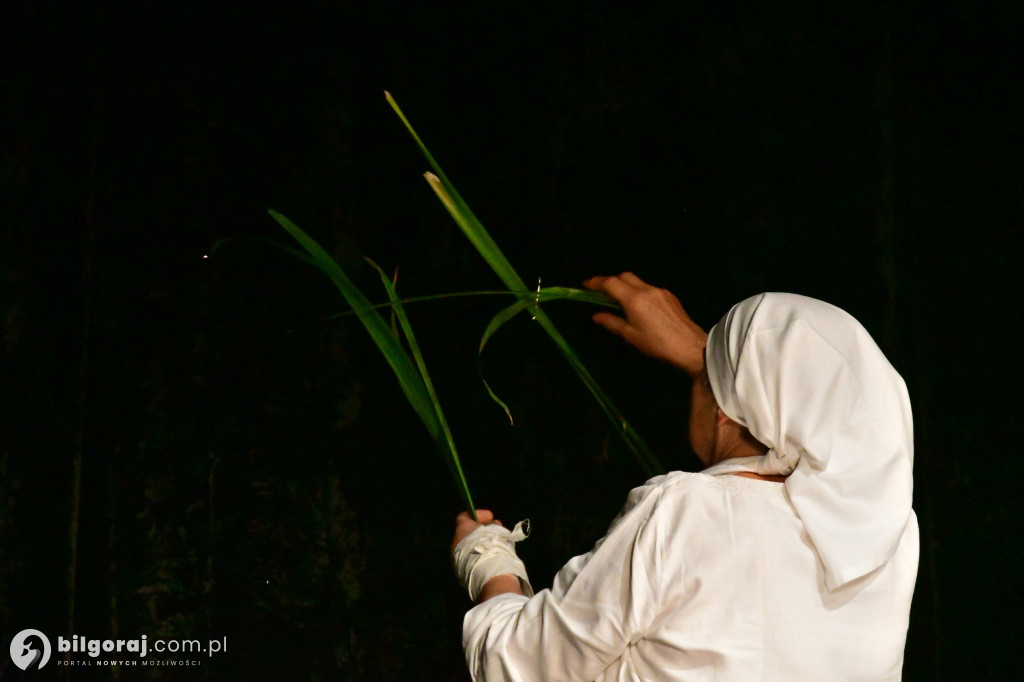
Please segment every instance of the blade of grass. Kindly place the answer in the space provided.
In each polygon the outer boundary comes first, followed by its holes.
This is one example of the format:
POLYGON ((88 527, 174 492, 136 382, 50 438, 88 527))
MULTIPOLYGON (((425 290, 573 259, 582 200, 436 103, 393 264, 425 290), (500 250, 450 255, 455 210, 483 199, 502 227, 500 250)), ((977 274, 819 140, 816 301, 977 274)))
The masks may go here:
MULTIPOLYGON (((572 300, 616 309, 620 309, 619 304, 602 292, 564 287, 547 287, 536 291, 527 298, 523 298, 499 312, 490 322, 481 340, 478 351, 478 355, 482 354, 484 347, 489 339, 497 330, 518 313, 536 303, 561 300, 572 300)), ((429 295, 399 299, 374 305, 375 310, 396 305, 437 300, 446 298, 485 295, 496 295, 511 296, 515 292, 505 291, 458 292, 454 293, 429 295)), ((484 386, 491 398, 502 408, 514 425, 514 420, 508 406, 493 390, 487 381, 483 379, 484 386)), ((322 319, 327 320, 352 315, 355 311, 347 311, 322 319)))
MULTIPOLYGON (((399 333, 397 324, 395 306, 392 301, 390 315, 390 326, 394 335, 398 337, 399 333)), ((393 289, 397 284, 398 270, 396 266, 395 274, 390 282, 393 289)), ((379 267, 373 261, 368 258, 364 258, 369 264, 383 274, 379 267)), ((391 299, 390 292, 392 291, 386 285, 385 287, 389 294, 389 300, 391 299)), ((420 367, 421 373, 422 375, 425 371, 425 367, 420 367)))
POLYGON ((307 251, 313 264, 329 277, 349 304, 372 338, 397 376, 405 394, 432 436, 436 438, 441 435, 433 410, 429 408, 429 398, 417 371, 388 326, 358 288, 354 285, 334 259, 303 231, 283 215, 271 210, 270 215, 307 251))
MULTIPOLYGON (((523 300, 532 295, 521 278, 451 183, 389 93, 385 92, 387 101, 406 127, 434 172, 425 174, 427 181, 462 231, 507 287, 523 300)), ((602 390, 546 314, 538 308, 535 318, 556 344, 564 356, 614 425, 647 474, 662 473, 664 469, 644 441, 630 426, 616 406, 602 390)))
MULTIPOLYGON (((563 300, 571 300, 621 310, 619 304, 602 292, 563 287, 546 287, 537 292, 533 292, 530 297, 524 300, 530 301, 536 299, 540 302, 563 300)), ((456 292, 401 298, 399 302, 405 305, 416 303, 454 298, 481 296, 512 296, 516 293, 508 290, 482 290, 480 291, 456 292)), ((356 314, 351 310, 347 310, 318 320, 325 321, 356 314)), ((393 307, 391 301, 372 305, 377 310, 393 307)), ((313 262, 304 254, 300 255, 308 261, 313 262)), ((297 253, 291 249, 286 250, 297 253)))
MULTIPOLYGON (((488 341, 501 327, 521 312, 533 309, 536 303, 529 299, 521 299, 503 309, 493 317, 483 333, 478 349, 478 361, 481 365, 482 376, 482 353, 488 341)), ((621 420, 622 436, 640 458, 640 462, 646 473, 652 476, 660 473, 660 463, 655 459, 645 457, 646 446, 625 420, 621 420)), ((568 358, 572 367, 582 369, 581 379, 603 408, 611 403, 607 396, 578 359, 567 343, 562 351, 568 358)), ((496 394, 487 381, 483 378, 483 383, 491 398, 505 411, 512 423, 513 418, 507 404, 496 394)), ((564 296, 550 295, 549 300, 557 300, 561 298, 576 298, 572 295, 564 296)), ((618 413, 606 411, 609 418, 615 420, 619 418, 618 413)), ((545 300, 542 289, 540 299, 545 300)))
POLYGON ((489 395, 504 411, 510 420, 510 424, 514 424, 514 420, 510 410, 506 403, 494 392, 484 376, 482 368, 482 353, 486 343, 495 331, 524 309, 535 304, 527 299, 520 299, 497 314, 489 323, 485 331, 478 348, 478 362, 483 383, 489 395))
POLYGON ((447 180, 435 164, 438 175, 429 172, 424 174, 426 180, 466 236, 507 287, 514 292, 526 294, 532 293, 476 217, 447 180))
POLYGON ((476 512, 451 432, 446 420, 419 346, 401 301, 397 295, 394 283, 375 262, 367 258, 367 262, 379 273, 389 298, 394 315, 397 319, 432 403, 437 419, 445 438, 444 443, 438 443, 459 489, 470 512, 476 521, 476 512))
POLYGON ((214 255, 229 242, 242 240, 243 241, 251 241, 269 244, 279 249, 308 264, 317 266, 316 262, 308 253, 268 238, 251 236, 240 236, 219 239, 214 243, 209 252, 210 257, 214 255))
MULTIPOLYGON (((546 314, 537 307, 534 313, 534 320, 545 330, 616 428, 646 474, 652 476, 663 473, 665 469, 637 432, 630 425, 621 412, 599 385, 546 314)), ((525 284, 476 218, 458 197, 453 188, 443 185, 439 177, 426 173, 427 180, 449 212, 492 268, 521 300, 533 304, 533 293, 524 290, 525 284)), ((507 406, 499 399, 498 403, 508 412, 507 406)), ((492 398, 496 397, 488 385, 488 391, 492 398)))
MULTIPOLYGON (((635 432, 607 394, 603 391, 547 315, 537 307, 534 312, 534 318, 551 338, 617 429, 647 475, 653 476, 664 472, 664 468, 640 436, 635 432)), ((529 305, 535 305, 535 294, 515 287, 525 286, 495 243, 490 239, 482 225, 454 193, 454 189, 442 184, 438 177, 427 172, 427 180, 449 212, 492 268, 519 297, 529 305)), ((508 414, 508 407, 486 386, 489 393, 508 414)))
MULTIPOLYGON (((478 348, 478 361, 488 340, 497 330, 518 313, 536 303, 561 300, 572 300, 617 309, 621 309, 618 303, 604 293, 588 290, 563 287, 547 287, 534 292, 530 297, 521 299, 501 311, 491 320, 484 333, 478 348)), ((483 295, 514 295, 515 292, 507 291, 479 291, 429 295, 392 300, 387 303, 377 304, 373 308, 378 309, 395 305, 437 300, 454 297, 461 297, 483 295)), ((509 407, 494 391, 487 380, 482 378, 484 386, 492 400, 501 407, 510 420, 510 425, 515 423, 509 407)), ((346 311, 323 319, 333 319, 354 314, 354 311, 346 311)), ((483 377, 482 363, 480 372, 483 377)))
MULTIPOLYGON (((352 308, 394 372, 408 400, 435 442, 443 453, 447 452, 445 445, 448 441, 430 390, 426 386, 422 374, 406 352, 400 341, 380 315, 332 257, 315 241, 288 219, 275 211, 270 211, 271 216, 309 253, 310 262, 327 275, 352 308)), ((468 511, 475 516, 475 510, 469 497, 464 478, 455 481, 469 504, 468 511)))

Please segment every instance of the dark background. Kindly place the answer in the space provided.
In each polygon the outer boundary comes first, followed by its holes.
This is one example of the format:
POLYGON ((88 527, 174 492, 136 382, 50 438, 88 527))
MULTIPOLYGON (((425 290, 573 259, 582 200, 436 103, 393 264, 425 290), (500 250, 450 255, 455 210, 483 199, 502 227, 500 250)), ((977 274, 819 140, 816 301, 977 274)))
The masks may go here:
MULTIPOLYGON (((1021 361, 1018 263, 1022 244, 1021 21, 1015 5, 780 2, 768 4, 646 3, 278 3, 277 9, 235 4, 4 3, 0 124, 0 428, 0 636, 33 626, 52 636, 228 638, 229 651, 189 670, 91 668, 60 675, 77 679, 466 680, 459 641, 466 600, 451 576, 446 548, 460 500, 430 441, 362 328, 352 320, 320 322, 345 304, 320 274, 267 245, 239 239, 204 261, 216 239, 244 235, 287 240, 265 210, 278 209, 323 242, 375 301, 385 297, 362 255, 399 270, 403 296, 501 287, 420 178, 427 166, 382 97, 388 88, 524 279, 576 286, 585 276, 629 270, 678 294, 696 321, 709 328, 732 303, 763 290, 793 291, 833 301, 863 321, 909 384, 916 417, 916 508, 922 527, 922 556, 906 653, 905 680, 1009 679, 1017 666, 1021 597, 1017 522, 1021 361)), ((421 303, 408 308, 454 431, 477 503, 510 521, 530 515, 536 533, 521 549, 539 590, 567 558, 590 548, 643 473, 543 333, 523 317, 494 338, 482 362, 487 377, 518 418, 512 428, 479 382, 475 347, 503 298, 421 303)), ((685 441, 687 382, 591 326, 587 306, 553 302, 547 309, 602 384, 668 466, 699 468, 685 441)))

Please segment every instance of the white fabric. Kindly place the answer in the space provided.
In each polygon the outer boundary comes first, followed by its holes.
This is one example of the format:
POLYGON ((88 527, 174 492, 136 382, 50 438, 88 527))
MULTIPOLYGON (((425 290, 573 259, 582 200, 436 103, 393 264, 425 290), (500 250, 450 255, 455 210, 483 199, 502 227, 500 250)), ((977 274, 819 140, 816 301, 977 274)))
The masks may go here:
POLYGON ((863 327, 850 314, 822 301, 794 294, 768 293, 749 298, 733 307, 710 332, 706 352, 708 373, 717 403, 728 416, 747 427, 753 436, 772 449, 764 458, 730 465, 765 474, 791 474, 784 484, 825 567, 827 585, 834 589, 881 566, 895 552, 911 514, 913 446, 911 409, 905 384, 863 327))
POLYGON ((572 559, 556 576, 552 587, 531 598, 502 594, 475 607, 465 615, 463 644, 472 678, 490 682, 584 680, 614 681, 823 682, 899 680, 918 556, 917 520, 911 515, 893 556, 880 569, 831 591, 827 589, 820 561, 783 484, 726 475, 716 466, 701 474, 676 472, 653 479, 630 493, 626 507, 590 553, 572 559))
POLYGON ((453 561, 456 574, 462 586, 466 587, 470 598, 474 601, 478 600, 485 584, 491 579, 500 575, 512 575, 517 577, 526 596, 533 596, 533 589, 529 581, 525 566, 515 551, 515 543, 525 539, 529 534, 529 520, 518 522, 512 531, 497 525, 480 525, 459 542, 453 554, 453 561))

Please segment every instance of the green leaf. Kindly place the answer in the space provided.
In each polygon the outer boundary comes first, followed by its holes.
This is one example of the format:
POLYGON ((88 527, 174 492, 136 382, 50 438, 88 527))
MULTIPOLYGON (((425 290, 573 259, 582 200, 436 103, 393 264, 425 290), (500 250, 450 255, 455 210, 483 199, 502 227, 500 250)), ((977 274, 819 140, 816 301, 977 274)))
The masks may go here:
MULTIPOLYGON (((434 172, 425 174, 428 183, 459 227, 505 285, 522 300, 529 301, 533 293, 529 292, 524 282, 451 183, 389 93, 385 92, 387 101, 406 127, 434 172)), ((629 425, 618 409, 600 387, 547 315, 541 310, 537 310, 535 319, 556 344, 566 359, 608 416, 646 473, 651 475, 663 472, 663 468, 640 436, 629 425)))
MULTIPOLYGON (((449 453, 457 458, 453 446, 449 449, 451 438, 446 425, 442 420, 433 390, 424 378, 425 368, 417 365, 409 356, 398 337, 331 256, 314 240, 283 215, 271 210, 270 214, 305 250, 309 257, 300 256, 317 267, 331 279, 358 317, 397 377, 406 397, 443 454, 449 453)), ((457 472, 456 483, 469 505, 468 511, 476 517, 460 465, 448 463, 457 472)), ((415 342, 409 329, 405 331, 411 347, 415 342)))
POLYGON ((561 300, 574 300, 618 309, 619 305, 607 295, 601 292, 560 287, 541 288, 529 297, 521 299, 503 309, 491 319, 481 339, 478 349, 478 353, 482 353, 487 342, 496 331, 520 312, 529 309, 535 315, 540 313, 539 303, 543 302, 561 300))
MULTIPOLYGON (((478 362, 481 362, 481 376, 483 376, 481 357, 486 343, 497 330, 521 311, 536 304, 528 299, 521 299, 499 312, 489 323, 481 339, 478 350, 478 362)), ((510 424, 514 424, 514 420, 508 406, 492 389, 488 382, 483 378, 484 385, 491 398, 503 409, 510 420, 510 424)))
POLYGON ((397 295, 394 284, 376 263, 367 258, 367 262, 379 273, 390 300, 393 312, 399 323, 430 399, 438 422, 444 435, 444 441, 438 444, 469 510, 476 521, 476 512, 451 432, 443 413, 441 406, 417 341, 401 301, 397 295))
MULTIPOLYGON (((621 310, 620 304, 603 292, 562 287, 547 287, 534 292, 530 297, 524 300, 530 301, 535 299, 541 302, 557 300, 572 300, 621 310)), ((513 296, 517 294, 508 290, 480 290, 478 291, 456 292, 401 298, 399 302, 405 305, 416 303, 466 297, 487 296, 513 296)), ((320 321, 324 321, 354 315, 354 311, 349 310, 322 318, 320 321)), ((384 303, 374 304, 373 307, 378 310, 392 307, 391 301, 384 303)), ((268 239, 267 241, 291 252, 295 251, 268 239)), ((304 253, 302 257, 312 262, 304 253)))
POLYGON ((315 266, 316 264, 313 258, 307 253, 268 238, 251 236, 238 236, 219 239, 214 243, 209 252, 210 257, 214 255, 226 244, 230 242, 239 240, 260 242, 271 245, 285 252, 302 261, 315 266))

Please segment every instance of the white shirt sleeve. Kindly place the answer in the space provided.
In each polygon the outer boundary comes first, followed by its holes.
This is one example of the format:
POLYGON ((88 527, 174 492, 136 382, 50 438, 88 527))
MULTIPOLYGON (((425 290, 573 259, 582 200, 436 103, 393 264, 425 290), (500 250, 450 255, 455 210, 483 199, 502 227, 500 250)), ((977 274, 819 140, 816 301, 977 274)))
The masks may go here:
POLYGON ((555 680, 596 680, 605 668, 621 657, 626 648, 641 638, 658 613, 661 552, 658 535, 647 523, 662 491, 654 478, 647 485, 632 490, 622 513, 614 520, 606 536, 589 553, 571 559, 556 576, 551 590, 543 590, 532 598, 510 594, 497 596, 471 609, 464 619, 463 642, 468 667, 474 680, 498 681, 555 680))

